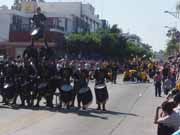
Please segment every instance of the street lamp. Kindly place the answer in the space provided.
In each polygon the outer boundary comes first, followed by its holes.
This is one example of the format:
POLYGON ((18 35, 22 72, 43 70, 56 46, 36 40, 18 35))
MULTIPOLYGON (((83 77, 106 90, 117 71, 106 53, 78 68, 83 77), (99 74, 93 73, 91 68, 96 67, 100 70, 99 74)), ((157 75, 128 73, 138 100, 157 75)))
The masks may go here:
POLYGON ((171 30, 176 30, 176 27, 164 26, 164 28, 171 30))
POLYGON ((173 29, 176 27, 164 26, 164 28, 173 29))
POLYGON ((169 14, 177 19, 180 19, 180 12, 179 11, 177 12, 165 11, 163 12, 169 14))

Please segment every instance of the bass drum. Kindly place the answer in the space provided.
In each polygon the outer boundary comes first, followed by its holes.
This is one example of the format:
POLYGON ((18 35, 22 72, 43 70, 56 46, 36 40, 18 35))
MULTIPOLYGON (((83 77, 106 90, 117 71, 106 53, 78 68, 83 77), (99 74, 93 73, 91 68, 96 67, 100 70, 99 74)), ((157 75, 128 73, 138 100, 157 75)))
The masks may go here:
POLYGON ((15 97, 16 93, 14 85, 9 83, 5 83, 3 89, 2 93, 3 97, 4 99, 5 97, 5 99, 8 103, 12 101, 15 97))
POLYGON ((39 84, 38 87, 39 90, 43 90, 47 88, 48 84, 49 83, 43 82, 39 84))
POLYGON ((63 85, 62 85, 60 89, 61 93, 60 98, 62 102, 66 105, 71 103, 73 99, 73 93, 74 95, 73 88, 71 85, 65 84, 63 85))
POLYGON ((93 96, 90 88, 88 87, 84 87, 86 88, 81 88, 78 93, 78 100, 80 103, 81 101, 84 107, 88 107, 92 102, 93 100, 93 96))
POLYGON ((96 103, 99 104, 107 103, 105 102, 107 101, 109 97, 106 85, 104 84, 96 84, 95 87, 96 103))

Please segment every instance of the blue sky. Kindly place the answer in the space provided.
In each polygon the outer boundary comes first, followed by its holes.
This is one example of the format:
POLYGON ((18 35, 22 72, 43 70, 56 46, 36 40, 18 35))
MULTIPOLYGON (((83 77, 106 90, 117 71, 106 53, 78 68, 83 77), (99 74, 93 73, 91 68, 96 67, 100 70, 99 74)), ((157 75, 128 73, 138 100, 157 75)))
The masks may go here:
MULTIPOLYGON (((82 0, 88 2, 94 5, 96 9, 96 13, 100 14, 101 17, 105 18, 110 21, 108 22, 111 24, 118 24, 119 27, 123 29, 124 32, 128 32, 133 33, 138 35, 142 38, 143 42, 150 44, 153 48, 153 49, 157 51, 161 49, 164 49, 167 41, 167 39, 166 35, 167 29, 164 28, 164 26, 169 26, 173 27, 176 26, 180 26, 180 21, 167 14, 164 13, 165 10, 175 11, 175 8, 177 0, 82 0)), ((1 0, 0 5, 1 5, 5 4, 9 6, 12 5, 12 4, 14 0, 1 0)), ((45 0, 50 2, 57 1, 63 1, 63 0, 45 0)), ((69 0, 65 0, 64 1, 68 1, 69 0)))

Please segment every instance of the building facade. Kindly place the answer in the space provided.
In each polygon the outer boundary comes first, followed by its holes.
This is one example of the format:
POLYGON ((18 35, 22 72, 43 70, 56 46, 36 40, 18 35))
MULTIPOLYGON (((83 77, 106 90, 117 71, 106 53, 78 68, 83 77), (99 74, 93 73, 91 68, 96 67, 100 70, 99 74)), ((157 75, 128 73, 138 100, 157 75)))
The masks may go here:
MULTIPOLYGON (((22 54, 24 50, 27 46, 31 45, 31 39, 30 32, 32 28, 31 21, 31 19, 33 15, 33 13, 28 13, 20 11, 15 10, 11 10, 5 9, 0 8, 0 16, 1 14, 0 23, 1 21, 0 26, 1 30, 0 35, 0 55, 6 55, 10 56, 15 57, 18 55, 22 55, 22 54)), ((58 45, 62 45, 64 42, 64 34, 62 30, 62 29, 58 23, 59 18, 55 16, 56 17, 47 16, 47 28, 45 34, 49 43, 48 43, 51 47, 55 47, 58 43, 58 45)), ((41 41, 39 41, 34 45, 38 48, 42 46, 43 46, 44 43, 41 41)))
MULTIPOLYGON (((48 42, 50 42, 50 46, 54 46, 57 41, 60 45, 64 43, 64 34, 74 33, 81 32, 94 32, 101 28, 102 28, 102 23, 104 27, 105 26, 99 18, 99 16, 95 14, 95 8, 90 4, 85 4, 81 2, 42 2, 35 0, 23 0, 14 6, 12 6, 12 10, 10 10, 6 7, 0 7, 0 14, 1 15, 0 22, 0 30, 1 28, 0 37, 0 52, 6 52, 6 54, 14 57, 22 53, 25 48, 29 45, 31 41, 30 32, 32 28, 31 19, 33 16, 37 7, 41 7, 42 11, 47 18, 46 25, 46 34, 48 38, 48 42)), ((38 47, 44 43, 38 43, 38 47)))
POLYGON ((5 7, 0 7, 0 17, 1 15, 0 20, 0 31, 1 29, 0 36, 0 42, 7 41, 9 40, 9 33, 10 29, 11 17, 10 10, 9 10, 5 7))
POLYGON ((107 29, 111 27, 110 26, 107 20, 103 19, 101 21, 101 26, 103 29, 107 29))
POLYGON ((25 1, 21 3, 21 11, 24 12, 33 13, 37 7, 41 7, 42 11, 48 16, 48 15, 52 17, 55 16, 59 18, 59 22, 65 33, 80 32, 94 32, 101 27, 102 22, 101 21, 98 16, 98 15, 95 14, 95 8, 90 4, 84 4, 81 2, 33 2, 35 1, 27 2, 25 1))

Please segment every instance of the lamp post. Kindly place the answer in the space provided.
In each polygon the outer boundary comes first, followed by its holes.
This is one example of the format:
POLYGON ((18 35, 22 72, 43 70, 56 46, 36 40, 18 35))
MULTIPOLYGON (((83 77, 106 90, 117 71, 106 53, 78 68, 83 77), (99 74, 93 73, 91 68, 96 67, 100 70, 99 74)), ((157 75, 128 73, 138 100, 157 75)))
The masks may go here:
POLYGON ((164 27, 164 28, 171 29, 175 29, 175 27, 165 26, 164 27))
POLYGON ((173 12, 169 11, 165 11, 163 12, 169 14, 177 19, 180 19, 180 12, 179 11, 173 12))

